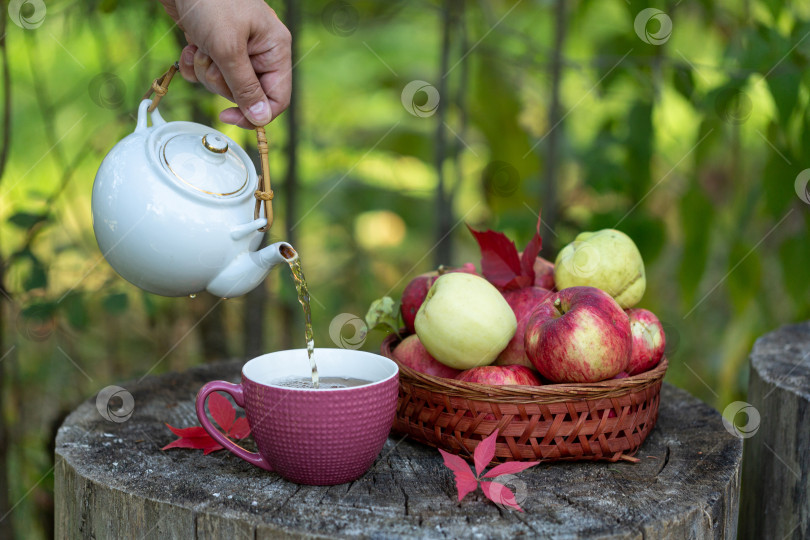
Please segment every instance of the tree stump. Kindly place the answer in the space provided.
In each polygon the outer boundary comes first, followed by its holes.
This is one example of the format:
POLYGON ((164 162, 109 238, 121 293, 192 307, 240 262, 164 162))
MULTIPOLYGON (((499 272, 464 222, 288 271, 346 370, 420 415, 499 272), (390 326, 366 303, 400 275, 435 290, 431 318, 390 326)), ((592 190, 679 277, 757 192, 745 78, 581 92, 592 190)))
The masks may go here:
POLYGON ((512 486, 525 513, 501 509, 476 491, 458 503, 453 473, 444 466, 438 451, 392 434, 371 470, 356 482, 330 487, 300 486, 252 466, 223 450, 204 457, 201 450, 174 449, 164 452, 159 449, 175 438, 163 423, 179 427, 198 425, 193 406, 196 392, 207 381, 220 379, 238 382, 241 361, 199 367, 182 374, 169 374, 123 385, 134 396, 134 414, 121 424, 104 419, 97 409, 95 397, 82 404, 65 421, 56 438, 56 538, 251 538, 360 536, 365 537, 451 537, 512 538, 516 536, 603 538, 734 538, 736 533, 742 442, 725 429, 717 411, 677 388, 664 384, 658 424, 638 452, 639 463, 575 463, 541 464, 518 474, 512 486))
POLYGON ((748 419, 751 424, 745 434, 743 478, 740 527, 740 538, 810 538, 810 321, 801 324, 783 327, 758 339, 754 346, 750 359, 751 365, 748 400, 760 418, 748 419))

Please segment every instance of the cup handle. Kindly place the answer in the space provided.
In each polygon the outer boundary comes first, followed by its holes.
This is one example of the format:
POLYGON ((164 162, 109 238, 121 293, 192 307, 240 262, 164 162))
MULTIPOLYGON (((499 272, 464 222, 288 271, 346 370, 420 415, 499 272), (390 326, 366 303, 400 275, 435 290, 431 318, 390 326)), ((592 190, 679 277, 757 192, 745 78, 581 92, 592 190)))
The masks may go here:
POLYGON ((229 439, 216 428, 207 417, 205 406, 208 395, 213 392, 220 391, 230 394, 238 406, 244 408, 244 395, 242 385, 234 384, 223 381, 214 381, 206 384, 199 391, 196 398, 196 410, 197 416, 202 426, 209 435, 226 449, 242 459, 258 467, 269 471, 273 470, 267 461, 258 453, 248 451, 229 439))

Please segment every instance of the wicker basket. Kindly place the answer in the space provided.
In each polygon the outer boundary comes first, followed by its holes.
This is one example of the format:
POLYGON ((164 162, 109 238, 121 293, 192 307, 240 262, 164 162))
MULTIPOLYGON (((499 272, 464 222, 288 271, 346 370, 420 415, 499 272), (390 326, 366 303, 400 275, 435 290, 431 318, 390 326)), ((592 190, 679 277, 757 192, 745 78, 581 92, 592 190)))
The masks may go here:
MULTIPOLYGON (((465 382, 422 374, 399 363, 399 399, 393 429, 418 441, 470 459, 477 444, 497 428, 499 432, 493 463, 517 460, 546 462, 568 460, 638 461, 633 456, 657 421, 661 384, 668 365, 665 357, 653 370, 630 377, 587 384, 552 384, 541 386, 493 386, 465 382)), ((401 339, 392 333, 381 344, 381 354, 395 361, 392 352, 401 339)))

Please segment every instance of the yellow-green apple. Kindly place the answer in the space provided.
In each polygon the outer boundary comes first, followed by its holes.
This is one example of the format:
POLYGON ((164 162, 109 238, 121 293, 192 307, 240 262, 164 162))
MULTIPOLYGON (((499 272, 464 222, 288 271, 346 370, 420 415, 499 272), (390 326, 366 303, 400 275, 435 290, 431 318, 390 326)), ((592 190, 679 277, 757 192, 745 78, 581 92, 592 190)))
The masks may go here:
POLYGON ((418 372, 429 375, 447 378, 455 378, 461 371, 447 366, 434 359, 427 351, 416 334, 405 337, 394 350, 393 353, 394 358, 401 363, 418 372))
POLYGON ((413 334, 415 331, 414 322, 416 315, 424 300, 430 287, 440 274, 451 272, 460 272, 476 274, 476 269, 474 263, 465 263, 462 267, 455 269, 446 269, 442 268, 438 271, 434 271, 422 274, 412 279, 404 289, 401 301, 401 313, 404 324, 409 333, 413 334))
POLYGON ((587 383, 609 379, 628 368, 631 350, 631 334, 629 317, 609 294, 595 287, 571 287, 550 295, 537 308, 530 317, 525 332, 526 353, 542 376, 553 382, 587 383))
POLYGON ((505 365, 503 366, 487 366, 475 367, 461 372, 456 378, 461 381, 493 385, 521 385, 538 386, 542 384, 534 372, 530 369, 521 365, 505 365))
POLYGON ((630 376, 649 370, 658 364, 663 356, 666 345, 664 330, 658 318, 651 312, 645 309, 627 309, 632 337, 632 343, 630 363, 627 371, 630 376))
POLYGON ((483 277, 466 273, 447 273, 438 277, 431 287, 415 318, 415 330, 426 349, 439 362, 457 369, 466 369, 490 364, 507 345, 516 331, 517 321, 511 308, 498 290, 483 277))
POLYGON ((554 276, 555 268, 554 264, 542 257, 538 256, 535 260, 533 267, 535 274, 535 278, 534 285, 549 290, 555 289, 555 283, 554 276))
POLYGON ((584 232, 578 235, 573 242, 564 247, 559 253, 556 260, 554 278, 558 290, 576 286, 589 286, 599 288, 609 293, 623 309, 633 307, 643 296, 646 286, 644 263, 637 247, 630 237, 620 231, 612 229, 606 229, 595 232, 584 232))
POLYGON ((553 294, 549 290, 539 287, 525 287, 520 289, 516 289, 503 292, 503 296, 513 311, 517 320, 516 332, 505 349, 500 353, 494 363, 496 365, 521 365, 531 368, 535 367, 525 354, 524 333, 530 315, 546 296, 553 294))

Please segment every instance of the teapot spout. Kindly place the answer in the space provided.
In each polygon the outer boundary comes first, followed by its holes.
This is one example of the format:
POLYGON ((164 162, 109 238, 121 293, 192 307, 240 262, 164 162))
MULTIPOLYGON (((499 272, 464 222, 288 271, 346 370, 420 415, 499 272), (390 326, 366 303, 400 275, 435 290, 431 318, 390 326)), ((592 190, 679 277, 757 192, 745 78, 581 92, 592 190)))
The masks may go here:
POLYGON ((261 249, 258 253, 261 263, 269 270, 278 263, 285 262, 289 264, 293 262, 298 258, 298 254, 294 248, 289 244, 285 242, 279 242, 261 249))
POLYGON ((266 247, 259 251, 251 251, 243 252, 210 282, 206 289, 211 294, 225 298, 229 298, 243 295, 254 289, 266 276, 275 265, 284 262, 288 263, 293 261, 299 256, 291 245, 285 242, 279 242, 266 247))

